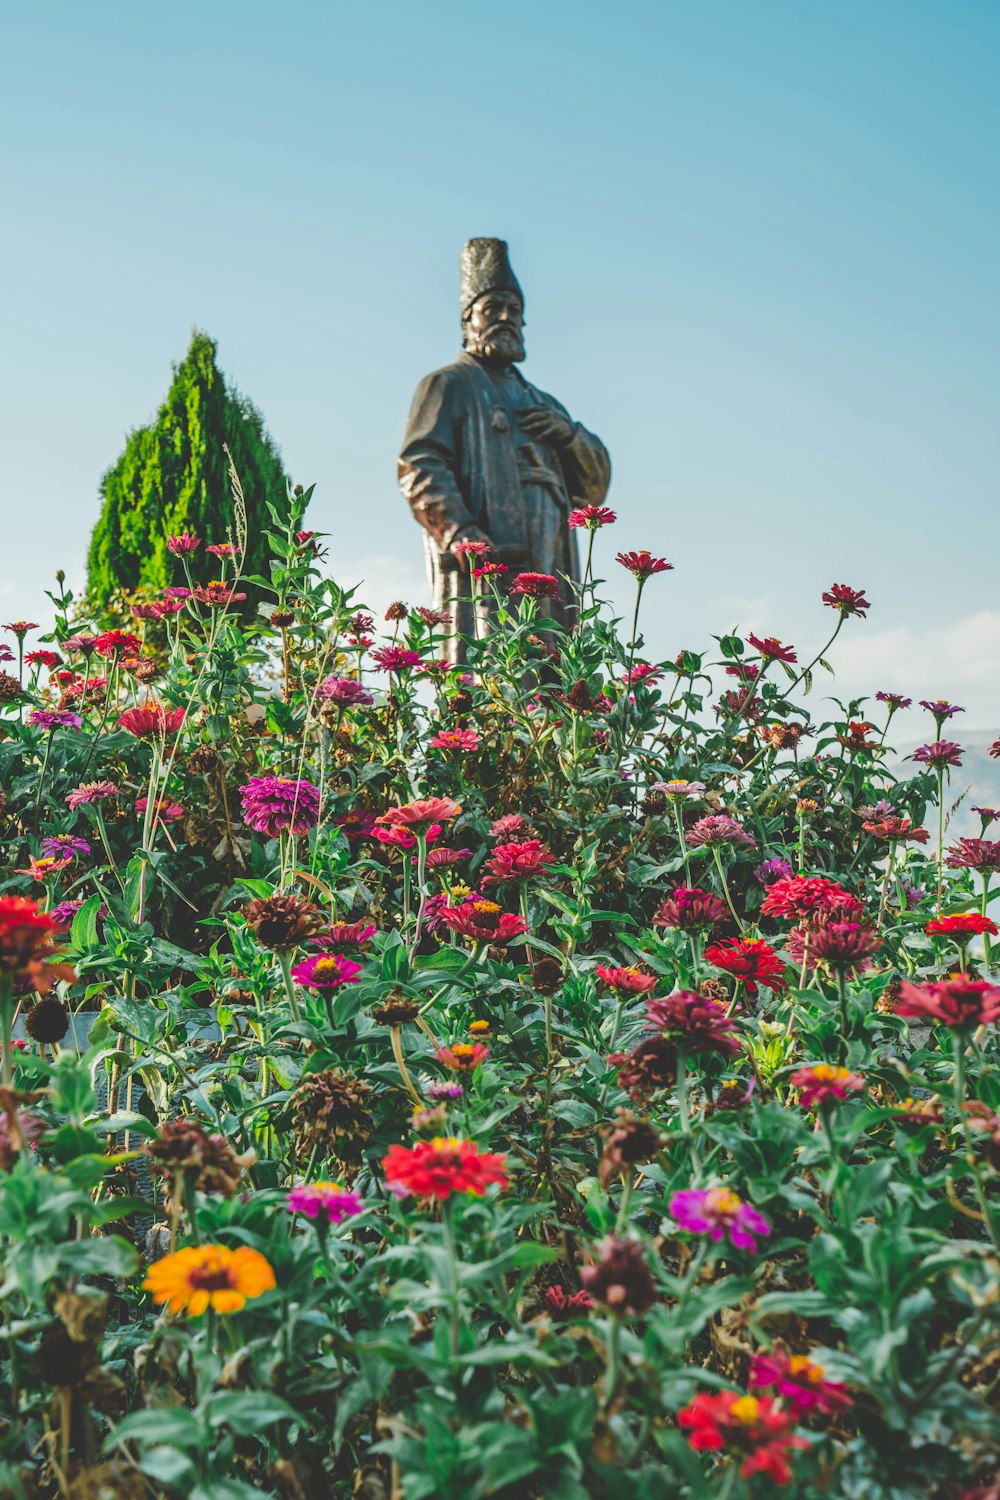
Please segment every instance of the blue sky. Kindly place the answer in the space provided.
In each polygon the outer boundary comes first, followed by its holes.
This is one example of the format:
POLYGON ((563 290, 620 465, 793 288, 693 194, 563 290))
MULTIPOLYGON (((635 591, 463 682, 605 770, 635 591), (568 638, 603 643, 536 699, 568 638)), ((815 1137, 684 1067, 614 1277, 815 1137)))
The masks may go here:
MULTIPOLYGON (((170 7, 50 0, 1 12, 5 320, 0 352, 1 614, 33 617, 56 566, 78 576, 95 513, 97 481, 129 430, 152 414, 195 324, 213 333, 225 372, 258 403, 295 479, 318 484, 311 525, 332 533, 331 565, 344 582, 364 577, 372 601, 423 597, 420 538, 395 488, 394 462, 413 385, 458 348, 457 254, 470 234, 505 235, 527 296, 528 374, 606 439, 614 461, 615 544, 664 553, 677 569, 648 589, 650 650, 670 655, 736 625, 776 634, 807 652, 830 622, 818 596, 835 580, 866 587, 875 607, 838 653, 842 690, 895 689, 965 702, 967 727, 1000 728, 998 321, 1000 106, 995 85, 1000 8, 991 1, 632 0, 615 7, 583 0, 477 6, 442 0, 367 5, 174 0, 170 7)), ((614 576, 614 595, 624 609, 631 580, 614 576)))

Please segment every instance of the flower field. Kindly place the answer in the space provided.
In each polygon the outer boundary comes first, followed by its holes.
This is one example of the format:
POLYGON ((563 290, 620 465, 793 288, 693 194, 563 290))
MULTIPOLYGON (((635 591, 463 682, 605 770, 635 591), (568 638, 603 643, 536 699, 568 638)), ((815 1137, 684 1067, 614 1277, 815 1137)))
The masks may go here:
POLYGON ((1000 1495, 1000 1076, 990 900, 1000 889, 1000 810, 979 808, 980 838, 949 838, 962 709, 945 701, 911 704, 892 682, 872 703, 840 701, 827 657, 872 608, 863 590, 834 583, 818 602, 815 649, 751 633, 650 663, 641 644, 645 616, 670 617, 669 563, 609 545, 610 510, 574 512, 587 557, 577 625, 566 633, 544 619, 545 602, 571 585, 470 555, 464 565, 492 626, 449 666, 447 617, 398 604, 380 624, 335 581, 298 491, 273 527, 269 576, 242 576, 246 537, 171 537, 177 582, 114 619, 88 619, 59 582, 53 632, 13 620, 0 637, 0 1259, 0 1494, 32 1500, 236 1500, 245 1496, 379 1500, 671 1500, 774 1495, 861 1500, 997 1500, 1000 1495), (886 768, 895 716, 927 727, 902 781, 886 768), (614 622, 596 574, 625 568, 635 581, 635 615, 614 622))

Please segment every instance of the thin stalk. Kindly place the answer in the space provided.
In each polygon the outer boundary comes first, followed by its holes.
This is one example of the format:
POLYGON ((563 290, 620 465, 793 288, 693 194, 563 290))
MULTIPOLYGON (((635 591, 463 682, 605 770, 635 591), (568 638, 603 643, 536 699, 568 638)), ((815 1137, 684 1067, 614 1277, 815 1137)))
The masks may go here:
POLYGON ((721 883, 726 902, 740 935, 744 933, 744 928, 733 904, 725 872, 722 864, 720 848, 716 843, 711 845, 714 859, 721 883))

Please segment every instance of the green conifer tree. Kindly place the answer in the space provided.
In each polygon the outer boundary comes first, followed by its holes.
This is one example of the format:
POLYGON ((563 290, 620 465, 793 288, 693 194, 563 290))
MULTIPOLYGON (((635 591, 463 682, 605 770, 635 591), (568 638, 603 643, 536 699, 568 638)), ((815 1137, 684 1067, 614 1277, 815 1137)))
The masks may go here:
POLYGON ((264 529, 271 524, 266 502, 284 507, 288 485, 278 450, 267 433, 259 410, 226 381, 216 362, 216 343, 206 334, 195 329, 187 356, 175 367, 168 395, 151 423, 132 432, 118 461, 104 474, 100 487, 102 511, 91 538, 88 560, 88 596, 100 608, 119 591, 146 588, 157 590, 182 580, 178 560, 166 549, 166 538, 186 530, 197 534, 204 543, 221 542, 235 536, 233 503, 224 443, 228 447, 241 481, 247 508, 247 543, 241 571, 247 575, 267 573, 264 529))

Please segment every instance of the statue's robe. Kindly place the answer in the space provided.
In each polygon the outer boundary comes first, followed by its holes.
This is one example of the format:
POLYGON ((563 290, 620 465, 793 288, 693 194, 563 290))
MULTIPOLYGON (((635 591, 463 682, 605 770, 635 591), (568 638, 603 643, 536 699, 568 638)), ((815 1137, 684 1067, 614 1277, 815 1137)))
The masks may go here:
MULTIPOLYGON (((447 551, 457 532, 477 526, 494 541, 494 558, 509 568, 508 580, 524 570, 580 579, 575 531, 566 524, 570 511, 578 505, 603 503, 610 480, 610 457, 600 440, 577 423, 567 446, 531 439, 518 424, 518 412, 531 407, 546 407, 568 418, 563 405, 525 380, 515 366, 498 373, 470 354, 462 354, 454 363, 425 377, 414 395, 398 466, 399 484, 425 534, 426 558, 435 607, 448 610, 458 635, 480 635, 488 626, 488 613, 482 605, 474 617, 469 570, 447 551)), ((571 621, 574 601, 565 599, 562 605, 545 601, 540 614, 571 621)), ((461 642, 452 641, 451 660, 462 660, 461 642)))

